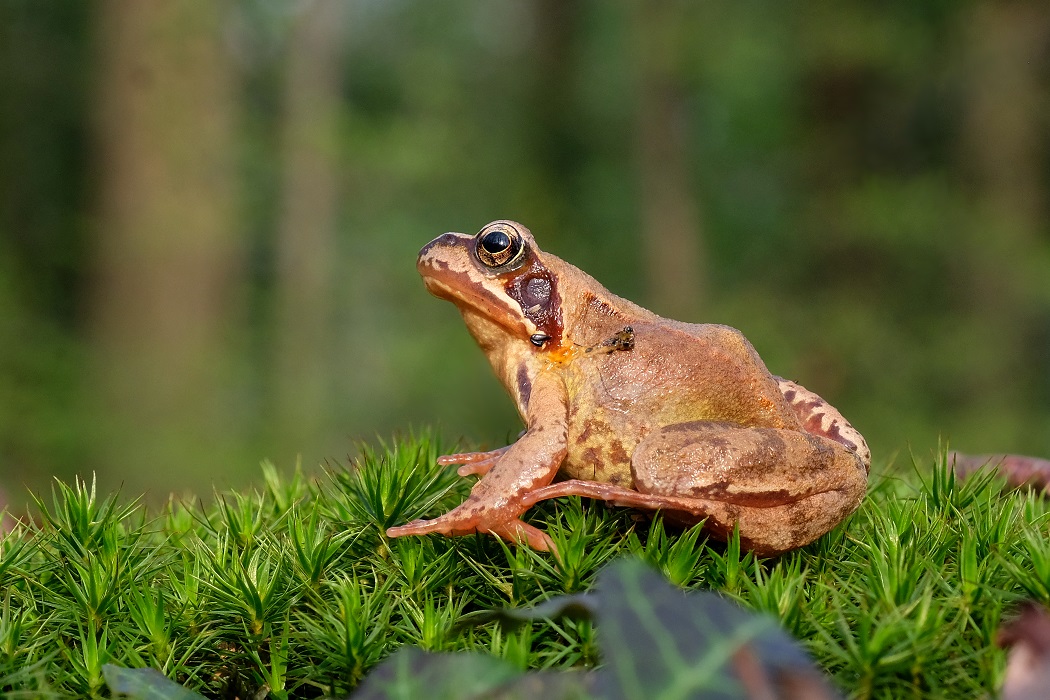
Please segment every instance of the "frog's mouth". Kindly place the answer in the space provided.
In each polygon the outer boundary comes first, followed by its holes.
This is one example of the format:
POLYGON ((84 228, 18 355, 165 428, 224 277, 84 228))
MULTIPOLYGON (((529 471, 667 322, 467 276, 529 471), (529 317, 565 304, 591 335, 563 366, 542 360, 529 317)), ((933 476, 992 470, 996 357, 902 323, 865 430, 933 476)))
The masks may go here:
MULTIPOLYGON (((436 276, 423 276, 424 285, 433 296, 452 302, 465 315, 469 314, 482 317, 506 330, 517 337, 524 339, 536 331, 528 328, 517 304, 510 308, 511 300, 502 298, 483 287, 469 287, 465 289, 456 284, 436 276)), ((469 284, 470 280, 468 275, 465 282, 469 284)), ((443 271, 442 278, 449 272, 443 271)))
POLYGON ((519 305, 502 292, 502 286, 498 286, 474 267, 468 258, 464 260, 463 247, 457 245, 462 234, 445 234, 431 242, 421 250, 417 263, 417 267, 426 288, 432 295, 451 302, 457 306, 464 315, 480 316, 517 337, 527 339, 535 330, 528 327, 519 305))

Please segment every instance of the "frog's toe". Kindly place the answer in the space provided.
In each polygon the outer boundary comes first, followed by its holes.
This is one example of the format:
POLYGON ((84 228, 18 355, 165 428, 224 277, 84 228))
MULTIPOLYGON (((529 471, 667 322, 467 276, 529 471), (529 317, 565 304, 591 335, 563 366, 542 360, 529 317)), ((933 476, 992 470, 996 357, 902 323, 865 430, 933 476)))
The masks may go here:
POLYGON ((400 526, 391 527, 386 530, 386 535, 391 538, 414 535, 425 534, 425 527, 429 521, 419 519, 400 526))
POLYGON ((474 461, 469 458, 484 453, 456 453, 454 454, 444 455, 437 457, 436 462, 438 465, 445 466, 468 463, 474 461))
POLYGON ((490 461, 494 464, 499 457, 509 449, 509 445, 495 450, 484 452, 478 452, 458 453, 441 456, 437 458, 437 464, 444 466, 453 465, 467 465, 479 463, 485 463, 490 461))
POLYGON ((543 531, 518 519, 497 526, 489 528, 488 531, 506 540, 519 544, 526 544, 533 549, 540 551, 548 551, 557 555, 556 547, 550 537, 543 531))
POLYGON ((403 536, 409 536, 430 534, 435 533, 449 535, 453 534, 453 529, 451 524, 440 518, 430 520, 418 519, 401 526, 389 527, 386 532, 387 536, 393 538, 403 536))
POLYGON ((388 528, 386 534, 390 538, 431 534, 441 534, 447 536, 457 536, 483 532, 492 534, 519 545, 526 545, 538 551, 547 551, 557 555, 557 549, 550 537, 543 531, 518 519, 495 524, 479 522, 478 518, 449 518, 448 514, 431 520, 415 520, 404 525, 388 528))
POLYGON ((457 469, 457 474, 462 477, 473 475, 486 475, 498 462, 500 457, 496 456, 488 459, 476 462, 465 464, 461 466, 457 469))
POLYGON ((412 521, 404 525, 390 528, 386 531, 387 537, 392 537, 434 534, 439 534, 447 536, 455 536, 471 534, 479 531, 477 514, 458 512, 454 510, 439 517, 427 520, 423 519, 412 521))

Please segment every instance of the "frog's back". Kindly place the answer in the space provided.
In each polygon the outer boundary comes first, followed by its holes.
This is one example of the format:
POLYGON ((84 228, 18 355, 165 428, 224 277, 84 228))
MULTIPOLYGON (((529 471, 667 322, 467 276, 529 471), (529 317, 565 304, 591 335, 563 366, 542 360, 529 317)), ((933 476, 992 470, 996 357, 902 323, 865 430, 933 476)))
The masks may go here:
POLYGON ((552 256, 548 256, 563 283, 567 308, 574 310, 566 325, 567 340, 581 348, 601 343, 629 325, 633 331, 634 346, 629 351, 591 354, 571 364, 566 372, 571 404, 576 403, 580 412, 612 411, 639 426, 663 425, 694 420, 730 421, 755 427, 799 428, 797 418, 754 348, 739 330, 722 324, 694 324, 664 318, 612 293, 580 270, 552 256))
POLYGON ((797 420, 780 392, 776 382, 751 344, 738 329, 718 324, 691 324, 661 318, 657 323, 642 325, 635 329, 635 366, 645 366, 645 381, 650 385, 653 401, 643 402, 645 410, 659 417, 662 423, 696 420, 726 421, 754 427, 796 428, 797 420))

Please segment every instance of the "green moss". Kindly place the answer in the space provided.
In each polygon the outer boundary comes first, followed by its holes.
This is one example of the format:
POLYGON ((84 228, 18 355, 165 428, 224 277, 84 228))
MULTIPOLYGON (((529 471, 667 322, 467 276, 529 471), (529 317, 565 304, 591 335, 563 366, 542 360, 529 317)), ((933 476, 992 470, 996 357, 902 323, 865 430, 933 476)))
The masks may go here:
POLYGON ((1024 596, 1050 603, 1050 542, 1045 535, 1046 505, 1032 493, 1002 493, 998 483, 983 476, 958 484, 942 458, 905 473, 877 478, 859 512, 819 542, 775 560, 757 560, 734 543, 707 543, 697 529, 683 531, 635 518, 632 512, 574 498, 545 503, 528 514, 561 546, 564 562, 487 537, 387 539, 383 533, 390 524, 446 510, 466 496, 470 482, 433 463, 440 448, 434 435, 422 434, 364 450, 353 466, 331 469, 318 479, 280 475, 266 464, 260 489, 219 495, 208 505, 172 501, 158 513, 115 495, 102 497, 88 484, 56 484, 50 500, 39 499, 40 522, 17 527, 0 541, 0 694, 17 690, 43 694, 106 696, 101 665, 152 666, 186 686, 212 696, 251 696, 265 686, 276 697, 309 697, 348 692, 382 659, 406 643, 431 651, 472 649, 489 652, 526 668, 597 665, 595 633, 589 621, 535 621, 512 633, 493 624, 474 627, 453 625, 463 614, 495 608, 530 605, 556 594, 583 591, 610 557, 631 552, 650 560, 678 585, 720 590, 743 604, 775 615, 850 696, 978 696, 1000 685, 1005 660, 993 639, 1005 610, 1024 596))

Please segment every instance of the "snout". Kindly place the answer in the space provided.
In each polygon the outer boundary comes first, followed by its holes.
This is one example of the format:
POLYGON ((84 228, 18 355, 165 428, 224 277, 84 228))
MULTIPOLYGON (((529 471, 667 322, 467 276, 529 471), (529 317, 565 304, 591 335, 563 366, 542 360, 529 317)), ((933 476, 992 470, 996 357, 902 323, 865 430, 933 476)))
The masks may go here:
POLYGON ((417 260, 417 270, 421 276, 428 291, 441 298, 452 298, 450 287, 454 287, 453 281, 459 278, 469 266, 470 254, 469 245, 473 237, 458 233, 449 232, 441 235, 429 242, 420 250, 417 260))
POLYGON ((454 247, 457 237, 463 237, 463 234, 448 232, 437 237, 422 247, 418 255, 418 261, 421 261, 432 256, 433 252, 436 248, 449 247, 454 247))
POLYGON ((425 277, 433 270, 447 269, 452 259, 461 256, 465 250, 466 243, 470 241, 472 237, 459 233, 448 232, 438 236, 420 249, 417 259, 417 270, 425 277))

